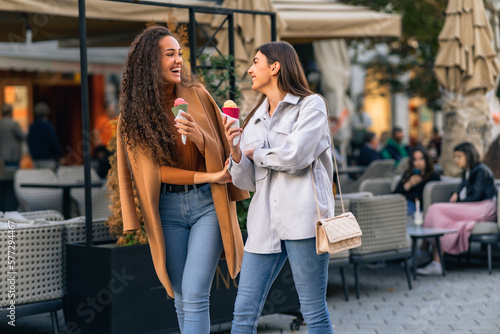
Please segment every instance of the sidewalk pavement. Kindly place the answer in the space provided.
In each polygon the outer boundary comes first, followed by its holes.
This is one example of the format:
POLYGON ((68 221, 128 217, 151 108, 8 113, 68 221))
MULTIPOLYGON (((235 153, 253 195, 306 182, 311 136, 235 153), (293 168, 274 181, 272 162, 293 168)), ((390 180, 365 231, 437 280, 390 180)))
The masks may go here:
MULTIPOLYGON (((413 289, 409 291, 403 269, 399 263, 392 262, 377 268, 360 267, 360 299, 356 300, 354 292, 354 283, 352 267, 345 270, 349 289, 349 302, 345 301, 337 269, 331 269, 330 274, 327 301, 335 334, 379 334, 420 333, 424 334, 447 333, 500 333, 500 276, 499 255, 497 251, 494 258, 493 273, 489 276, 484 255, 470 264, 459 264, 456 258, 447 258, 447 276, 418 277, 416 281, 412 281, 413 289)), ((7 327, 3 318, 0 324, 0 333, 25 334, 45 334, 52 333, 50 316, 46 314, 18 319, 16 328, 7 327)), ((287 315, 275 314, 262 317, 259 322, 258 334, 308 333, 307 326, 303 324, 297 332, 290 331, 290 324, 295 317, 287 315)), ((211 334, 224 334, 229 333, 230 324, 213 325, 211 334)), ((61 334, 65 330, 61 322, 61 334)), ((58 316, 62 320, 62 311, 58 316)))

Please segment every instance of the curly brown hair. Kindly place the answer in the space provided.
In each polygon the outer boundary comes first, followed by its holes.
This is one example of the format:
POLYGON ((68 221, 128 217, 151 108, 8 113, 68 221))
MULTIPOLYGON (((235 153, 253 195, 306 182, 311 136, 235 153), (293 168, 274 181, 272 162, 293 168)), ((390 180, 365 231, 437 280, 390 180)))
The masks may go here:
MULTIPOLYGON (((120 130, 123 142, 129 146, 134 154, 138 148, 145 149, 151 152, 155 162, 161 165, 178 166, 180 162, 180 157, 175 147, 175 137, 176 131, 170 127, 165 113, 166 99, 162 76, 159 44, 160 40, 167 36, 175 37, 173 33, 163 26, 152 26, 145 29, 133 42, 129 51, 126 66, 121 84, 119 104, 121 121, 120 130)), ((186 77, 184 73, 183 79, 186 77)))

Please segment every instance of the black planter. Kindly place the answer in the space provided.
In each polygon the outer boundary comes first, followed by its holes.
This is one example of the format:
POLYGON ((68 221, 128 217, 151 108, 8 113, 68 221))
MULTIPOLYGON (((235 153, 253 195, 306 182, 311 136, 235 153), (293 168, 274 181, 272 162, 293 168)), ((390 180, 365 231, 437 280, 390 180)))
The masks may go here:
MULTIPOLYGON (((120 247, 111 244, 95 245, 89 248, 82 244, 69 244, 67 248, 67 292, 65 300, 65 311, 68 334, 76 333, 107 334, 130 334, 177 332, 178 326, 173 299, 169 298, 155 273, 148 245, 120 247)), ((221 259, 215 275, 211 292, 211 324, 218 324, 231 321, 237 289, 237 280, 231 280, 225 261, 221 259)), ((281 313, 297 314, 299 310, 298 301, 288 261, 272 287, 262 314, 281 313)))

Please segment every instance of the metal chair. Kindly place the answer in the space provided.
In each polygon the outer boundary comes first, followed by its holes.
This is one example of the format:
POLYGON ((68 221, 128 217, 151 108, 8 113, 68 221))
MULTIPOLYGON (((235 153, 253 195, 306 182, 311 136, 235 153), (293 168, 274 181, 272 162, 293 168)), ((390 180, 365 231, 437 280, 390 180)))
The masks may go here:
POLYGON ((20 211, 58 210, 62 212, 62 190, 58 189, 32 188, 19 186, 24 183, 32 183, 57 184, 58 182, 56 175, 51 169, 18 169, 14 175, 14 188, 16 196, 20 206, 20 211))

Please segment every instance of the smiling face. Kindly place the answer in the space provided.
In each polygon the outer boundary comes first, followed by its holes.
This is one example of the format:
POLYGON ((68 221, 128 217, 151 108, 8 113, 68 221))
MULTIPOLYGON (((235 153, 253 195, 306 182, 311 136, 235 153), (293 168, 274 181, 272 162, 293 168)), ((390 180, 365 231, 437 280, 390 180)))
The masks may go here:
POLYGON ((248 71, 248 73, 252 79, 252 90, 261 92, 263 93, 266 89, 268 87, 272 84, 272 66, 269 65, 267 57, 259 51, 254 57, 253 64, 248 71))
POLYGON ((162 74, 163 79, 165 84, 175 84, 181 82, 181 70, 183 62, 182 57, 181 59, 182 53, 180 46, 178 42, 174 37, 170 36, 166 36, 159 41, 160 55, 162 74))

